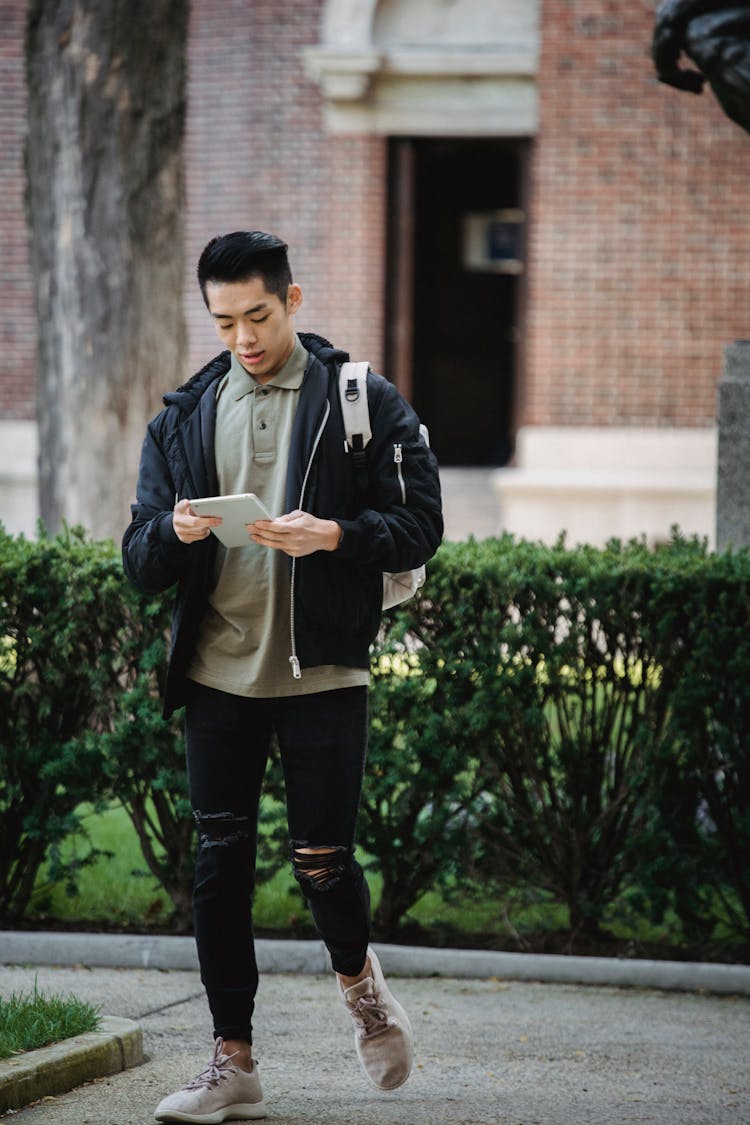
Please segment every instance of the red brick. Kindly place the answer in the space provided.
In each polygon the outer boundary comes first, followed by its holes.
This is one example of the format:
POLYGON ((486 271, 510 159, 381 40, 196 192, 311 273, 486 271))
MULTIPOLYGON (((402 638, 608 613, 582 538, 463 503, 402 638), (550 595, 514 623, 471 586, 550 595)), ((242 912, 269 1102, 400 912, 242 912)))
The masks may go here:
MULTIPOLYGON (((533 424, 712 425, 724 344, 750 333, 750 225, 746 220, 748 139, 722 112, 710 91, 697 98, 657 83, 650 58, 654 0, 542 0, 539 80, 540 130, 533 143, 528 226, 527 300, 520 421, 533 424)), ((206 0, 191 7, 186 158, 187 178, 185 295, 190 370, 200 365, 219 347, 194 282, 194 266, 203 244, 216 233, 245 226, 276 231, 290 243, 293 271, 306 292, 298 327, 318 331, 379 366, 383 362, 386 181, 385 138, 326 135, 320 89, 307 78, 299 51, 318 40, 323 0, 206 0)), ((2 0, 3 38, 0 47, 0 233, 4 256, 0 308, 0 418, 34 416, 34 321, 23 204, 24 73, 23 50, 24 0, 2 0)))

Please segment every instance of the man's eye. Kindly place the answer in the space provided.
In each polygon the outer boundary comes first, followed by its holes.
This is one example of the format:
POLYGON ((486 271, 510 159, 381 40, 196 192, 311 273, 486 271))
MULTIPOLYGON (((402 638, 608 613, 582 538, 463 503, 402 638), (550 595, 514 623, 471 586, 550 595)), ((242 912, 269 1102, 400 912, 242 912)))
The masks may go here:
POLYGON ((221 330, 225 331, 230 329, 233 326, 230 324, 219 324, 218 326, 221 330))
POLYGON ((262 323, 268 319, 269 313, 264 316, 259 318, 251 318, 252 323, 258 324, 262 323))

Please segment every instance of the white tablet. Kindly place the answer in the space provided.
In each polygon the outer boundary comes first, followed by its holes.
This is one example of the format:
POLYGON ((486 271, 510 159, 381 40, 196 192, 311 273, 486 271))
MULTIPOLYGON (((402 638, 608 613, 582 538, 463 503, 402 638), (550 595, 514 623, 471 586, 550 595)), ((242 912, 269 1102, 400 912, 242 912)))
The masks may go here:
POLYGON ((190 501, 191 508, 198 516, 221 516, 223 523, 210 529, 225 547, 246 546, 251 542, 246 525, 260 519, 273 519, 259 498, 253 493, 241 494, 194 499, 190 501))

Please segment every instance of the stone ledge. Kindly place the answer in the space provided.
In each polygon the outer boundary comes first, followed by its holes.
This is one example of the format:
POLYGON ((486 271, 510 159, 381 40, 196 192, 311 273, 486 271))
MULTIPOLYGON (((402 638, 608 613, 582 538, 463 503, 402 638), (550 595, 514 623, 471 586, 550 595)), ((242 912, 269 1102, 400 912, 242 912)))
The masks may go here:
MULTIPOLYGON (((731 994, 750 996, 750 965, 734 963, 690 962, 509 952, 492 950, 446 949, 373 942, 387 973, 395 976, 527 980, 555 983, 606 985, 731 994)), ((194 938, 166 935, 114 935, 91 933, 58 933, 4 932, 0 936, 0 964, 61 966, 66 965, 126 969, 199 971, 194 938)), ((255 943, 260 973, 330 974, 330 959, 321 939, 259 939, 255 943)))
POLYGON ((103 1015, 99 1030, 80 1035, 43 1048, 0 1061, 0 1114, 17 1109, 39 1099, 64 1093, 90 1080, 112 1074, 137 1065, 144 1060, 141 1028, 132 1020, 103 1015))
POLYGON ((492 484, 498 494, 503 495, 513 491, 520 494, 535 493, 564 494, 579 493, 595 494, 604 493, 624 494, 637 499, 641 495, 656 496, 682 494, 710 499, 714 497, 716 489, 715 473, 709 471, 649 470, 624 466, 619 469, 573 467, 537 468, 513 467, 495 469, 492 475, 492 484))

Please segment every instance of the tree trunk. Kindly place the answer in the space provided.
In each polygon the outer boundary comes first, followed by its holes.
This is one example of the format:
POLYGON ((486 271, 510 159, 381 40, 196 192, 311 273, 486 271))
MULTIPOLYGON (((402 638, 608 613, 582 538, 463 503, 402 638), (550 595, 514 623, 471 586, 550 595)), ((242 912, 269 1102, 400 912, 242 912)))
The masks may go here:
POLYGON ((85 526, 97 537, 119 537, 127 522, 146 419, 158 408, 161 393, 181 383, 184 339, 182 210, 183 198, 182 142, 184 127, 188 0, 30 0, 27 31, 27 73, 29 97, 29 133, 27 145, 27 204, 38 323, 37 406, 40 452, 39 479, 41 520, 54 533, 64 521, 85 526))

